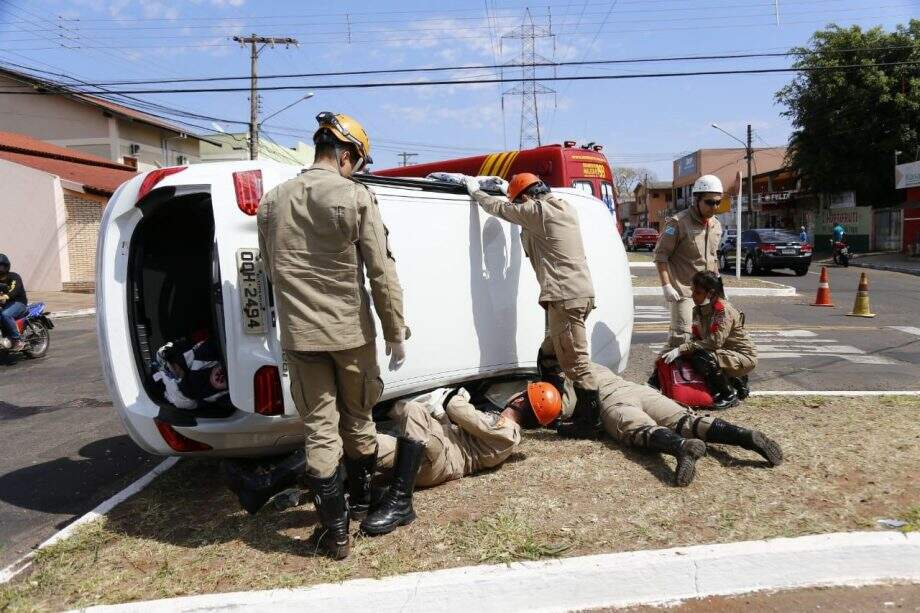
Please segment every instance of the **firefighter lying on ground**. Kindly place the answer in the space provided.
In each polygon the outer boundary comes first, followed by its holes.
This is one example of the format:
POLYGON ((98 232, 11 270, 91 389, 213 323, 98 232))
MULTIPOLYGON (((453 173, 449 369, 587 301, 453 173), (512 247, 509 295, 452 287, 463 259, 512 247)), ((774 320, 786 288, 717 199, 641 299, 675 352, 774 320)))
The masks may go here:
MULTIPOLYGON (((674 482, 676 486, 687 486, 695 477, 695 462, 706 453, 708 443, 716 443, 741 447, 758 453, 772 466, 780 465, 783 458, 781 447, 762 432, 734 425, 722 419, 698 414, 666 397, 654 388, 625 380, 604 366, 592 363, 595 378, 598 382, 601 401, 600 412, 590 417, 590 422, 581 424, 579 431, 592 431, 594 436, 601 436, 604 431, 621 443, 664 453, 675 457, 677 461, 674 482)), ((572 394, 568 393, 570 383, 565 381, 566 392, 563 396, 563 416, 572 413, 572 394)), ((544 362, 541 368, 546 369, 553 366, 544 362)))
POLYGON ((556 420, 561 411, 562 402, 556 387, 544 382, 532 382, 526 384, 526 389, 511 396, 500 413, 480 411, 470 402, 470 394, 463 388, 453 390, 443 388, 416 399, 398 401, 388 415, 402 434, 397 437, 378 433, 378 470, 393 469, 393 478, 379 505, 369 513, 361 525, 361 530, 370 535, 386 534, 399 526, 411 523, 416 517, 411 503, 414 486, 430 487, 500 465, 515 451, 521 440, 521 427, 545 426, 556 420))
MULTIPOLYGON (((367 534, 384 534, 413 521, 412 493, 416 484, 423 487, 433 486, 500 465, 515 451, 521 440, 521 427, 546 426, 557 419, 562 409, 562 400, 555 386, 543 382, 509 383, 511 391, 492 395, 491 391, 503 385, 492 386, 486 395, 501 412, 480 411, 474 407, 465 388, 441 388, 412 399, 398 401, 388 415, 399 436, 378 432, 376 436, 378 452, 376 469, 381 472, 393 472, 391 484, 374 508, 361 495, 356 499, 349 495, 349 517, 354 521, 362 521, 361 527, 367 534)), ((295 496, 278 501, 282 506, 299 505, 301 497, 296 485, 304 470, 305 454, 301 448, 278 462, 268 462, 254 468, 245 461, 225 460, 222 467, 227 485, 237 496, 242 507, 252 514, 257 512, 274 496, 291 487, 295 496)), ((366 482, 348 484, 349 492, 370 491, 370 476, 366 482)), ((342 464, 337 470, 344 472, 342 464)))
POLYGON ((714 400, 713 409, 722 409, 735 406, 749 395, 748 374, 755 368, 757 361, 756 347, 744 329, 744 314, 726 300, 721 280, 714 272, 697 272, 692 279, 692 298, 695 304, 693 313, 692 338, 663 355, 664 362, 671 363, 680 355, 688 358, 694 369, 706 379, 714 400))

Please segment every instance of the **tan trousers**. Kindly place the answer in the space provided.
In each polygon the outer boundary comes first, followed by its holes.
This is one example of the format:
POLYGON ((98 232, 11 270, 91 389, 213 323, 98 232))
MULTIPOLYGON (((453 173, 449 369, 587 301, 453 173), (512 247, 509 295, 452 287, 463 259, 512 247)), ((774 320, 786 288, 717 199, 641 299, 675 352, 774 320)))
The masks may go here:
POLYGON ((546 303, 549 330, 541 346, 542 351, 548 356, 555 356, 568 379, 583 389, 596 390, 597 386, 592 370, 592 365, 588 351, 585 321, 594 307, 594 300, 590 298, 584 298, 550 302, 546 303))
POLYGON ((358 348, 332 352, 285 352, 290 374, 293 400, 305 426, 306 471, 315 477, 326 478, 333 474, 344 452, 351 459, 373 454, 376 444, 376 430, 372 417, 372 409, 381 396, 383 386, 376 358, 376 348, 373 342, 358 348))
MULTIPOLYGON (((404 427, 404 433, 407 437, 425 444, 425 450, 415 484, 421 487, 431 487, 463 476, 463 469, 449 458, 448 451, 454 445, 448 434, 448 426, 435 419, 420 405, 414 402, 398 402, 390 412, 389 417, 404 427)), ((377 466, 379 470, 388 470, 394 466, 397 441, 395 437, 382 433, 377 435, 378 447, 378 455, 377 466)))
POLYGON ((603 400, 601 415, 605 430, 618 441, 634 446, 645 447, 650 433, 660 427, 668 428, 687 438, 704 438, 714 418, 707 416, 700 416, 663 395, 656 390, 645 386, 633 385, 618 391, 603 400))
POLYGON ((670 323, 668 344, 671 348, 675 348, 690 339, 693 317, 693 310, 694 304, 692 298, 687 297, 676 302, 670 303, 670 323))
POLYGON ((738 352, 724 349, 720 349, 713 352, 720 367, 730 376, 740 377, 748 374, 755 368, 756 363, 748 357, 738 352))

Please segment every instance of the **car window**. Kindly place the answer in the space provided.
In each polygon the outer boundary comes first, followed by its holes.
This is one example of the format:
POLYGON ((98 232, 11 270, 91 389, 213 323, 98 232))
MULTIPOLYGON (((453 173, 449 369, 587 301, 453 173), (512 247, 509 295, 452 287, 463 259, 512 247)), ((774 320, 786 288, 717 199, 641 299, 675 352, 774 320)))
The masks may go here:
POLYGON ((572 182, 572 187, 577 190, 588 195, 595 195, 593 190, 593 186, 590 181, 582 180, 576 180, 572 182))
POLYGON ((755 232, 750 231, 746 231, 742 233, 742 242, 746 242, 757 241, 757 237, 755 232))
POLYGON ((609 209, 613 210, 614 204, 614 192, 613 185, 608 182, 601 182, 601 198, 607 205, 609 209))
POLYGON ((783 242, 798 241, 799 237, 793 233, 783 230, 777 230, 769 229, 759 231, 760 240, 764 242, 783 242))

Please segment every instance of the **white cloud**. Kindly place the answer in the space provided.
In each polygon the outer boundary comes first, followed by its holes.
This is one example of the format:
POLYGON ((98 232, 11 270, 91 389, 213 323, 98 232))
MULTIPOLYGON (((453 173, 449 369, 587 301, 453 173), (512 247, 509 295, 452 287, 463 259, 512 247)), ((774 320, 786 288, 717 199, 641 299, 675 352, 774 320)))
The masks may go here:
POLYGON ((501 119, 498 105, 483 106, 475 103, 462 107, 448 107, 441 105, 399 105, 385 104, 382 108, 384 112, 401 122, 437 126, 450 123, 453 128, 464 130, 477 130, 485 128, 494 129, 496 125, 500 125, 501 119))

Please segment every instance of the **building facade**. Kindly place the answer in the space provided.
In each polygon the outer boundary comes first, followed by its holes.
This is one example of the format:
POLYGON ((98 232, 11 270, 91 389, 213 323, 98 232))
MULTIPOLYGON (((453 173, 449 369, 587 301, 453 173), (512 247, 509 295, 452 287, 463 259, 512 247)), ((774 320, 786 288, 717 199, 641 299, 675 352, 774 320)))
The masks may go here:
POLYGON ((104 158, 109 161, 134 167, 140 171, 150 170, 157 167, 190 164, 200 161, 200 143, 211 141, 209 137, 197 136, 184 128, 162 118, 97 97, 78 93, 53 85, 27 74, 0 68, 0 131, 19 133, 82 153, 104 158), (47 92, 41 95, 23 92, 47 92))
POLYGON ((634 199, 641 212, 635 219, 634 227, 649 227, 661 231, 668 215, 668 211, 672 206, 673 195, 672 190, 672 181, 650 181, 639 183, 634 190, 634 199))
POLYGON ((90 292, 94 290, 96 245, 103 210, 110 196, 120 184, 137 175, 133 168, 99 157, 80 153, 23 135, 0 132, 0 183, 3 187, 4 220, 0 225, 0 250, 11 258, 14 270, 22 275, 27 290, 42 291, 73 291, 90 292))
MULTIPOLYGON (((200 161, 206 162, 250 160, 249 145, 249 135, 247 131, 243 133, 228 133, 216 135, 201 143, 200 152, 200 161)), ((263 136, 259 141, 258 159, 270 159, 283 163, 304 166, 312 165, 314 158, 314 147, 299 141, 294 147, 288 148, 268 140, 263 136)))

